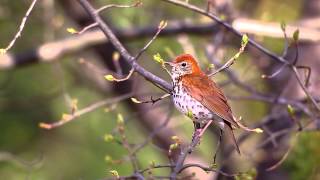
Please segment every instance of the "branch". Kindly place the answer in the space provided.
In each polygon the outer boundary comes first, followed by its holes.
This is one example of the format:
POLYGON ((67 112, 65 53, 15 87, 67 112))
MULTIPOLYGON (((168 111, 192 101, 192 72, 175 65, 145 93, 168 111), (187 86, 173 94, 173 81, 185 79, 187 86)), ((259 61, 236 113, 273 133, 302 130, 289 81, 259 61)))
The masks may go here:
POLYGON ((180 171, 181 172, 186 169, 192 167, 197 167, 201 169, 206 172, 210 171, 218 173, 223 175, 227 177, 233 177, 239 174, 231 174, 215 169, 214 169, 210 167, 206 167, 199 164, 187 164, 183 166, 180 171))
MULTIPOLYGON (((228 30, 233 33, 237 36, 241 38, 243 35, 241 32, 232 27, 232 26, 215 15, 205 10, 201 9, 196 6, 186 3, 182 1, 176 0, 161 0, 163 1, 185 8, 203 15, 208 17, 212 19, 224 27, 228 30)), ((286 64, 288 64, 288 63, 284 58, 280 57, 262 46, 256 42, 251 39, 249 39, 248 43, 268 56, 273 59, 279 62, 286 64)))
MULTIPOLYGON (((320 112, 320 107, 315 100, 311 95, 300 78, 296 68, 295 66, 295 62, 296 62, 298 58, 296 57, 293 64, 290 63, 285 59, 281 56, 279 56, 265 48, 256 42, 250 39, 248 39, 248 43, 262 52, 267 55, 274 60, 275 60, 290 67, 292 71, 293 71, 298 82, 301 87, 316 109, 320 112)), ((177 0, 161 0, 163 1, 171 3, 181 7, 185 8, 203 15, 208 17, 212 19, 218 23, 219 24, 225 27, 225 28, 239 37, 243 37, 242 33, 237 30, 230 25, 219 18, 215 15, 211 13, 197 7, 193 5, 177 0)))
POLYGON ((113 98, 109 98, 98 102, 91 105, 85 108, 75 112, 73 114, 69 115, 67 115, 60 120, 56 122, 52 123, 43 123, 43 122, 39 124, 40 127, 46 129, 51 129, 59 127, 63 125, 76 119, 82 115, 95 110, 106 105, 116 103, 120 101, 128 98, 132 96, 132 93, 128 93, 130 94, 124 94, 124 95, 113 98))
POLYGON ((172 88, 171 84, 167 82, 159 77, 153 74, 145 69, 137 63, 135 57, 132 56, 124 47, 109 27, 101 18, 96 11, 87 0, 79 0, 80 3, 87 12, 94 20, 98 25, 103 32, 109 39, 111 43, 112 43, 122 56, 127 63, 131 64, 132 68, 146 79, 152 83, 158 85, 164 90, 168 92, 170 92, 172 88))
MULTIPOLYGON (((80 33, 82 30, 76 34, 69 37, 51 42, 45 43, 29 51, 23 53, 17 54, 13 54, 7 53, 1 56, 0 57, 0 70, 13 69, 11 68, 19 67, 30 64, 42 62, 49 62, 61 59, 61 57, 71 53, 74 53, 97 44, 107 43, 110 41, 105 36, 100 30, 94 30, 83 33, 80 33)), ((208 35, 216 32, 219 30, 215 24, 202 24, 198 25, 181 23, 174 23, 163 29, 159 35, 159 37, 177 35, 175 34, 185 33, 203 36, 204 35, 208 35)), ((155 31, 157 31, 158 27, 150 26, 149 27, 139 28, 132 28, 116 30, 115 33, 118 38, 123 41, 129 41, 136 40, 141 38, 153 36, 155 31)))
POLYGON ((11 48, 12 48, 18 38, 21 37, 21 34, 24 28, 29 16, 33 9, 37 1, 38 0, 33 0, 33 1, 27 11, 25 15, 22 20, 21 24, 20 24, 18 32, 17 32, 12 40, 6 48, 2 49, 0 49, 0 54, 4 54, 5 53, 11 48))
POLYGON ((183 164, 188 154, 190 154, 196 146, 200 141, 200 136, 195 136, 190 144, 186 147, 183 150, 180 154, 174 168, 172 174, 171 172, 170 178, 171 180, 175 180, 177 177, 178 173, 182 170, 183 166, 183 164))

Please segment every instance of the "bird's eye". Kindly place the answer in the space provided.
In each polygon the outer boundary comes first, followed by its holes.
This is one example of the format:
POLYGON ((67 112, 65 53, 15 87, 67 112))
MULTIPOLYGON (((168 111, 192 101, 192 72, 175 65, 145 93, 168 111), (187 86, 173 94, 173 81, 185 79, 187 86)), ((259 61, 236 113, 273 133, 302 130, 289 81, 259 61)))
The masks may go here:
POLYGON ((182 67, 186 67, 187 63, 185 62, 184 61, 181 65, 182 67))

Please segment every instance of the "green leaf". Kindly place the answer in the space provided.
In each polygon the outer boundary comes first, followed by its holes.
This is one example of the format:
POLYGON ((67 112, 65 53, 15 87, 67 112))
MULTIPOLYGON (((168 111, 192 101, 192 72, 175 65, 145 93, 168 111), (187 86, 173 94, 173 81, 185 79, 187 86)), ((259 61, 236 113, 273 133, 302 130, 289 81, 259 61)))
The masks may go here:
POLYGON ((246 46, 249 41, 249 38, 245 33, 242 37, 241 46, 244 47, 246 46))
POLYGON ((155 61, 161 64, 165 63, 164 62, 164 61, 159 53, 158 53, 154 55, 153 58, 155 61))
POLYGON ((123 114, 118 113, 120 114, 117 114, 117 122, 119 125, 123 125, 124 123, 124 119, 122 115, 123 114))
POLYGON ((114 79, 113 75, 105 75, 104 78, 109 81, 114 81, 114 79))
POLYGON ((104 136, 104 139, 106 142, 110 142, 114 140, 114 136, 111 134, 107 134, 104 136))
POLYGON ((187 116, 192 119, 194 118, 193 115, 192 111, 190 110, 188 110, 186 114, 186 116, 187 116))
POLYGON ((293 39, 296 43, 299 39, 299 29, 298 29, 294 31, 293 35, 293 39))
POLYGON ((1 55, 5 54, 7 50, 2 48, 0 50, 0 55, 1 55))
POLYGON ((105 156, 105 161, 109 163, 112 162, 112 157, 108 155, 105 156))
POLYGON ((110 170, 109 173, 110 171, 111 175, 117 178, 120 178, 119 173, 115 170, 110 170))
POLYGON ((67 32, 71 33, 69 34, 74 34, 79 33, 73 28, 67 28, 67 32))
POLYGON ((288 105, 287 106, 287 110, 290 115, 290 116, 294 116, 295 112, 295 110, 290 104, 288 105))

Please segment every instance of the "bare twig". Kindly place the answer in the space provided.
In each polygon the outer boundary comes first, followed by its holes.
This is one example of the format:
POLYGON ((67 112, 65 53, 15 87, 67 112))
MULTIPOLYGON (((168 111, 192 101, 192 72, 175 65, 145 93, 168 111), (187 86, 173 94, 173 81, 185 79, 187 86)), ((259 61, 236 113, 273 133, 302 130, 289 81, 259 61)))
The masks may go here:
POLYGON ((1 52, 0 53, 4 53, 8 51, 8 50, 12 48, 18 38, 21 37, 22 32, 24 28, 28 18, 34 8, 35 4, 36 4, 37 0, 33 0, 24 17, 23 18, 18 30, 18 32, 17 32, 12 40, 6 48, 2 49, 0 49, 1 52))
POLYGON ((206 172, 215 172, 223 175, 227 177, 233 177, 239 174, 231 174, 215 169, 210 167, 206 167, 199 164, 185 164, 180 170, 179 172, 181 172, 186 169, 192 167, 197 167, 201 169, 206 172))
POLYGON ((142 54, 142 53, 146 51, 147 49, 158 36, 163 29, 167 26, 167 21, 161 21, 158 27, 158 29, 154 36, 152 38, 139 52, 135 57, 135 59, 138 59, 142 54))
POLYGON ((278 167, 285 161, 292 150, 295 144, 300 133, 298 132, 294 138, 294 141, 290 146, 284 155, 277 163, 266 169, 266 171, 271 171, 277 168, 278 167))
POLYGON ((137 72, 144 77, 150 82, 159 86, 164 90, 168 92, 170 92, 172 88, 172 85, 157 76, 146 70, 136 62, 136 59, 132 56, 129 53, 120 42, 109 27, 101 18, 97 13, 96 11, 87 0, 79 0, 80 3, 87 12, 94 20, 96 22, 97 22, 100 28, 103 32, 106 35, 122 56, 128 63, 132 65, 132 68, 134 68, 136 72, 137 72))
POLYGON ((77 111, 73 114, 69 115, 66 117, 56 122, 52 123, 41 123, 38 125, 42 128, 47 129, 51 129, 59 127, 67 123, 76 119, 82 115, 93 111, 97 109, 98 108, 103 107, 103 106, 119 102, 120 101, 128 98, 132 96, 132 93, 128 93, 130 94, 126 94, 113 98, 108 98, 104 100, 97 102, 83 109, 77 111))
POLYGON ((80 31, 75 34, 82 34, 88 30, 94 28, 95 26, 96 28, 98 24, 97 23, 93 23, 85 27, 80 31))
MULTIPOLYGON (((212 19, 218 23, 223 26, 229 31, 233 33, 239 37, 241 37, 244 35, 229 24, 226 22, 225 22, 217 16, 205 10, 201 9, 196 6, 186 3, 182 1, 176 0, 161 0, 185 8, 203 15, 208 17, 212 19)), ((248 43, 262 52, 273 59, 279 62, 283 63, 288 64, 286 60, 285 60, 281 57, 278 56, 251 39, 250 38, 248 43)))
POLYGON ((134 148, 133 152, 135 152, 135 153, 142 149, 145 146, 155 137, 155 135, 161 131, 161 130, 167 126, 173 113, 173 109, 172 106, 169 106, 169 112, 166 117, 163 123, 164 124, 162 124, 156 129, 148 135, 148 136, 143 143, 140 144, 134 148))
POLYGON ((234 64, 234 63, 237 59, 244 51, 247 44, 247 42, 243 42, 243 41, 247 41, 247 37, 248 38, 245 34, 243 37, 243 39, 241 45, 241 47, 240 47, 238 52, 231 58, 222 66, 219 69, 212 73, 207 76, 212 76, 228 68, 232 65, 234 64))
POLYGON ((189 145, 183 149, 179 156, 174 168, 170 176, 170 178, 171 180, 175 180, 178 174, 181 170, 183 168, 183 164, 188 154, 190 154, 196 146, 200 141, 200 136, 195 136, 189 145))
POLYGON ((103 6, 96 10, 97 13, 101 13, 101 12, 106 10, 110 8, 126 8, 137 7, 142 5, 142 1, 138 0, 140 1, 138 1, 131 5, 125 5, 111 4, 103 6))
POLYGON ((172 95, 170 94, 164 94, 164 95, 160 97, 155 99, 151 96, 151 99, 146 101, 141 101, 135 98, 131 98, 131 99, 133 102, 138 104, 143 103, 152 103, 153 104, 161 100, 170 96, 172 95))

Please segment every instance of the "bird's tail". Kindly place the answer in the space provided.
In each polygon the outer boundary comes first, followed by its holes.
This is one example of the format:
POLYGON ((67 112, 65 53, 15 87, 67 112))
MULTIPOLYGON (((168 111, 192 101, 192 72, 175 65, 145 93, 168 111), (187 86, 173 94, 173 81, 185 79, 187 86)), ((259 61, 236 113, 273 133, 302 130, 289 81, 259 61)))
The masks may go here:
POLYGON ((225 122, 224 131, 227 135, 228 136, 229 136, 232 141, 233 145, 234 143, 235 148, 239 154, 241 154, 240 151, 240 150, 235 137, 233 131, 233 130, 230 123, 229 122, 225 122))

